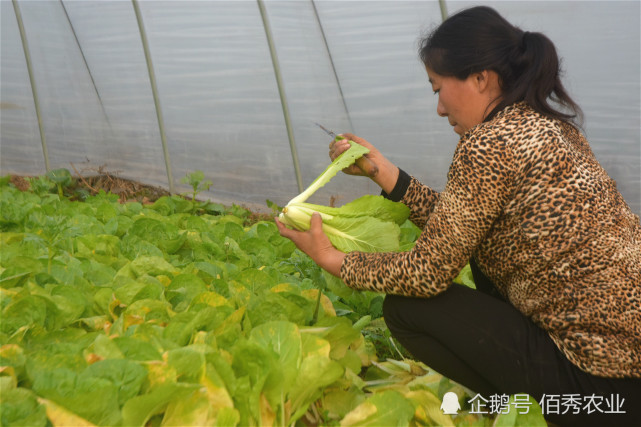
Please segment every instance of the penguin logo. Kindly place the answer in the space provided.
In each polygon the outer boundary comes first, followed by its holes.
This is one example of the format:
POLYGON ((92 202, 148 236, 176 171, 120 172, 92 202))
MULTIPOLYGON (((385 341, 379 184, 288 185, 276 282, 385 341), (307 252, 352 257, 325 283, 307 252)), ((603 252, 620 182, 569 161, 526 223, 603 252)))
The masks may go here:
POLYGON ((454 392, 447 392, 443 397, 442 403, 440 408, 444 414, 453 415, 457 415, 461 407, 459 402, 458 397, 454 392))

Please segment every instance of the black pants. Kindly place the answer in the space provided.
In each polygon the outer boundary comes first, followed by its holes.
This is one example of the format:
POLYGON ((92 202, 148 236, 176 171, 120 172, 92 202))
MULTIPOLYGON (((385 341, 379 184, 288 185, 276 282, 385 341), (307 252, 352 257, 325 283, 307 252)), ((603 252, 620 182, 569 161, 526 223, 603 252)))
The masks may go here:
POLYGON ((431 298, 413 298, 387 295, 384 304, 384 318, 392 334, 413 356, 441 374, 467 387, 489 401, 492 395, 529 394, 544 405, 543 410, 547 420, 561 426, 613 425, 641 427, 641 379, 617 379, 596 377, 581 370, 571 363, 557 347, 547 333, 500 297, 491 283, 478 275, 478 270, 473 266, 478 291, 454 283, 447 291, 431 298), (567 399, 573 396, 580 401, 580 408, 567 404, 567 399), (601 413, 592 403, 598 402, 600 397, 604 399, 599 406, 601 413), (605 399, 609 399, 613 405, 605 405, 605 399), (589 402, 593 393, 597 397, 589 402))

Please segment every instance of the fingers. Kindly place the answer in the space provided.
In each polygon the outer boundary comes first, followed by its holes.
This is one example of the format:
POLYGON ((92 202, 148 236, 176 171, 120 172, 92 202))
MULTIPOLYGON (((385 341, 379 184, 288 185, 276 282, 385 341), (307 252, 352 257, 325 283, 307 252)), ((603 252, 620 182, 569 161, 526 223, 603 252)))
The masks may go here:
POLYGON ((330 143, 329 148, 329 155, 331 160, 333 161, 350 147, 349 143, 347 139, 340 140, 334 140, 330 143))
POLYGON ((356 135, 349 133, 344 133, 340 135, 340 136, 346 139, 351 140, 357 143, 358 144, 362 145, 371 150, 373 148, 374 148, 368 141, 356 135))
POLYGON ((373 179, 378 175, 379 169, 377 160, 379 155, 377 150, 366 140, 350 133, 343 133, 338 136, 338 138, 332 141, 329 146, 329 155, 331 160, 333 161, 350 147, 349 141, 352 141, 369 149, 370 153, 356 160, 355 164, 348 167, 342 171, 350 175, 359 175, 366 176, 373 179))
POLYGON ((275 217, 276 224, 281 235, 290 239, 295 244, 297 248, 309 255, 321 268, 340 278, 340 270, 345 254, 337 250, 332 244, 328 236, 324 234, 322 227, 322 219, 320 214, 316 212, 311 217, 309 231, 302 231, 290 230, 281 222, 275 217))
POLYGON ((281 236, 288 238, 291 240, 293 236, 293 234, 297 231, 288 228, 277 218, 279 217, 275 217, 274 219, 279 232, 281 236))
POLYGON ((301 250, 311 257, 316 260, 316 255, 320 253, 328 247, 331 247, 328 237, 324 233, 322 229, 322 219, 320 213, 314 212, 310 220, 310 229, 307 231, 299 231, 287 228, 285 225, 276 218, 275 219, 276 224, 279 231, 280 235, 291 240, 295 244, 297 248, 301 250))
POLYGON ((379 170, 378 166, 371 160, 365 155, 356 160, 355 165, 359 167, 369 178, 374 178, 378 174, 379 170))
POLYGON ((310 231, 314 234, 323 233, 322 228, 322 219, 321 215, 317 212, 314 212, 311 217, 310 224, 310 231))
MULTIPOLYGON (((279 232, 281 236, 288 238, 296 243, 300 239, 302 234, 307 232, 291 229, 281 222, 277 216, 274 219, 279 232)), ((314 212, 311 217, 310 224, 310 228, 309 232, 313 234, 323 233, 322 228, 322 217, 318 212, 314 212)))

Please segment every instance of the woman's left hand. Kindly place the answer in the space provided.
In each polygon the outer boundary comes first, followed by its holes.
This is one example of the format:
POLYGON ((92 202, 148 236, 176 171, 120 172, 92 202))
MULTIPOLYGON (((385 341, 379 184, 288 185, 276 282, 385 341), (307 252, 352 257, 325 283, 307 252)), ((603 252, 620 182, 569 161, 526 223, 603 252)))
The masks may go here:
POLYGON ((293 230, 288 228, 275 217, 275 221, 281 236, 288 238, 302 251, 308 255, 323 269, 336 276, 340 277, 340 267, 346 254, 333 247, 329 239, 322 229, 322 220, 319 213, 314 213, 311 218, 309 231, 301 231, 293 230))

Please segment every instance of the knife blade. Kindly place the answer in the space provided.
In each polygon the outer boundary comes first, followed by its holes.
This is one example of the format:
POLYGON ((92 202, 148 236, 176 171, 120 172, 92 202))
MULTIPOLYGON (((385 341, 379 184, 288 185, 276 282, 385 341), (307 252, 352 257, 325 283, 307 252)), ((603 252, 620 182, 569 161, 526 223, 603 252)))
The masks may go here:
POLYGON ((333 137, 334 139, 338 139, 339 138, 337 134, 330 130, 326 128, 322 125, 318 123, 314 123, 329 135, 333 137))

